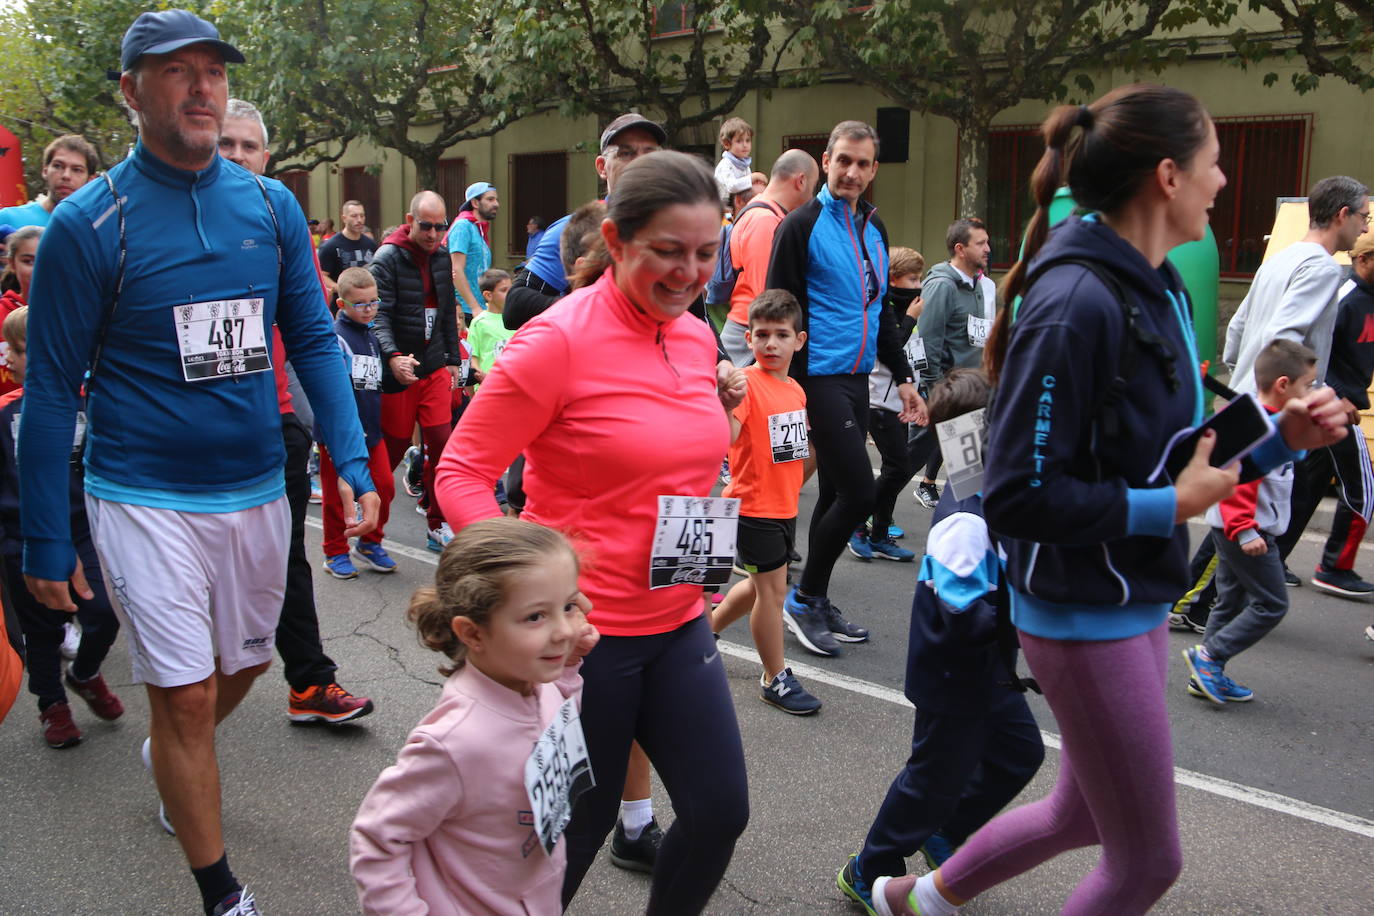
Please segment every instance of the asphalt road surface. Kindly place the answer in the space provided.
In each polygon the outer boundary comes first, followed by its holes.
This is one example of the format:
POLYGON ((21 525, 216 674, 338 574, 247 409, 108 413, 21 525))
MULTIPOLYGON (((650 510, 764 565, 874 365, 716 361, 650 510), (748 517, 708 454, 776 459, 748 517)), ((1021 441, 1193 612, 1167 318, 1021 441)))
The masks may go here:
MULTIPOLYGON (((1227 670, 1257 692, 1254 703, 1219 708, 1187 696, 1180 650, 1197 639, 1173 634, 1171 704, 1185 869, 1155 912, 1178 914, 1374 914, 1374 727, 1374 647, 1361 633, 1374 619, 1374 606, 1323 596, 1309 586, 1290 591, 1292 609, 1281 627, 1227 670)), ((438 657, 418 646, 402 615, 411 592, 432 577, 435 555, 424 550, 423 522, 400 489, 387 541, 401 568, 390 577, 365 572, 350 582, 315 573, 323 634, 345 688, 372 697, 378 711, 354 725, 337 728, 291 726, 286 719, 286 688, 276 664, 218 733, 230 863, 270 916, 356 913, 356 896, 347 868, 347 831, 361 797, 439 695, 438 657)), ((808 656, 789 638, 789 662, 825 706, 816 717, 795 719, 757 701, 758 669, 744 624, 737 624, 721 641, 748 756, 752 818, 708 913, 797 915, 858 913, 834 888, 834 873, 860 844, 872 815, 908 751, 912 712, 901 696, 907 622, 915 572, 913 564, 857 561, 846 554, 837 567, 831 596, 850 618, 872 629, 872 640, 832 660, 808 656)), ((104 670, 127 707, 117 723, 98 722, 75 700, 84 743, 59 753, 44 746, 32 698, 24 693, 0 729, 0 914, 198 914, 194 885, 175 842, 157 827, 155 790, 138 757, 148 711, 143 691, 131 685, 122 636, 104 670)), ((1053 914, 1097 856, 1093 849, 1060 857, 982 896, 964 909, 969 914, 1053 914)), ((647 876, 618 871, 603 860, 593 869, 569 912, 578 916, 643 913, 647 876)), ((897 523, 909 531, 904 543, 919 554, 930 514, 906 494, 898 506, 897 523)), ((1024 799, 1043 797, 1055 777, 1059 755, 1052 749, 1024 799)), ((1306 579, 1320 550, 1311 532, 1290 565, 1306 579)), ((1053 748, 1056 725, 1044 704, 1032 704, 1053 748)), ((656 813, 666 826, 671 807, 656 787, 656 813)), ((799 531, 804 531, 815 492, 805 489, 799 531)), ((309 527, 306 535, 317 565, 319 528, 309 527)), ((1374 575, 1374 557, 1365 556, 1359 567, 1374 575)))

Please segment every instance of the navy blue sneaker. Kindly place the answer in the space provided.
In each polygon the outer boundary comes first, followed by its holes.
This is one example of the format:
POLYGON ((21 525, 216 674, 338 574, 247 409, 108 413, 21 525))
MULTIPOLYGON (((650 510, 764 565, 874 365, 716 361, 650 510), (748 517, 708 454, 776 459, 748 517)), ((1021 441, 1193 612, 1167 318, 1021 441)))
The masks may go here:
POLYGON ((911 551, 897 545, 894 539, 889 537, 879 540, 870 540, 868 545, 872 555, 885 559, 902 562, 911 562, 914 558, 915 554, 911 551))
POLYGON ((805 649, 815 654, 828 657, 839 656, 842 651, 828 625, 825 610, 829 605, 828 599, 799 596, 797 589, 793 586, 785 596, 783 620, 805 649))
POLYGON ((938 868, 953 855, 955 849, 943 834, 937 831, 931 835, 921 847, 919 851, 925 860, 929 869, 933 871, 938 868))
POLYGON ((873 904, 871 890, 867 883, 860 874, 857 862, 857 854, 853 854, 839 871, 836 877, 836 885, 841 892, 864 908, 865 912, 871 916, 878 916, 873 904))
POLYGON ((760 696, 763 701, 793 715, 811 715, 821 708, 821 702, 802 687, 790 668, 785 668, 768 683, 760 682, 760 696))
POLYGON ((839 610, 830 602, 828 598, 818 599, 824 602, 823 614, 826 626, 834 639, 842 642, 857 643, 867 641, 870 635, 867 629, 853 624, 845 619, 839 610))
POLYGON ((873 560, 873 553, 866 533, 862 528, 856 530, 851 536, 847 545, 849 552, 859 560, 867 562, 873 560))

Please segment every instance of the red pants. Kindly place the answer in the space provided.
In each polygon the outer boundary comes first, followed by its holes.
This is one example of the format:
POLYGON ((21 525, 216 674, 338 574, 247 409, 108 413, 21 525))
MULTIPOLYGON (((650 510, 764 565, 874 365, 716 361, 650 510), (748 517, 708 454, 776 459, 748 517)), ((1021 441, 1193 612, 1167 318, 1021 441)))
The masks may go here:
MULTIPOLYGON (((319 447, 320 457, 320 476, 324 533, 322 547, 326 557, 349 553, 349 543, 344 535, 345 523, 342 502, 338 488, 338 474, 325 446, 321 443, 319 447)), ((389 509, 395 494, 395 483, 385 441, 380 439, 368 454, 368 469, 380 501, 378 520, 375 530, 360 539, 380 545, 384 536, 384 528, 389 517, 389 509)))
POLYGON ((426 453, 422 482, 425 490, 428 528, 434 530, 445 521, 432 495, 434 491, 434 470, 451 431, 452 377, 446 369, 442 368, 408 386, 402 392, 382 395, 382 429, 392 472, 398 466, 410 444, 415 424, 419 424, 426 453))

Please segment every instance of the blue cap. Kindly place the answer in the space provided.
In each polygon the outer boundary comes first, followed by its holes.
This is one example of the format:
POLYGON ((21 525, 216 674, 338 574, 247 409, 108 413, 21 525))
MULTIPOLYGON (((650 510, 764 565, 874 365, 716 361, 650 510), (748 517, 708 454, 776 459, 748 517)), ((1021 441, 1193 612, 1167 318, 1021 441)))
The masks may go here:
POLYGON ((478 197, 490 191, 496 190, 495 186, 489 182, 481 181, 470 184, 465 191, 464 203, 469 202, 478 197))
POLYGON ((138 16, 123 36, 120 66, 121 71, 129 71, 143 54, 166 54, 193 44, 209 44, 216 48, 226 62, 243 63, 245 59, 241 52, 232 45, 220 39, 218 31, 214 25, 186 10, 171 9, 157 12, 144 12, 138 16))

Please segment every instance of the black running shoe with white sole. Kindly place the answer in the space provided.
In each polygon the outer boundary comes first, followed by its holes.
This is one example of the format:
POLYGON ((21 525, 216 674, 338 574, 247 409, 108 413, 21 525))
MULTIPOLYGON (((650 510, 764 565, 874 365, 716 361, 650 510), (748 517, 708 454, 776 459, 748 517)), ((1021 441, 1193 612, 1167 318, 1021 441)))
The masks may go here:
POLYGON ((794 587, 788 591, 784 602, 783 619, 787 626, 805 649, 817 655, 831 657, 841 655, 842 651, 828 624, 824 610, 828 603, 824 598, 802 597, 794 587))
POLYGON ((1312 575, 1310 580, 1313 587, 1328 593, 1347 598, 1366 598, 1374 594, 1374 585, 1362 579, 1352 570, 1329 570, 1322 566, 1318 566, 1312 575))
POLYGON ((833 637, 840 642, 855 643, 866 642, 869 638, 869 631, 848 621, 834 605, 826 597, 823 611, 826 624, 833 637))

